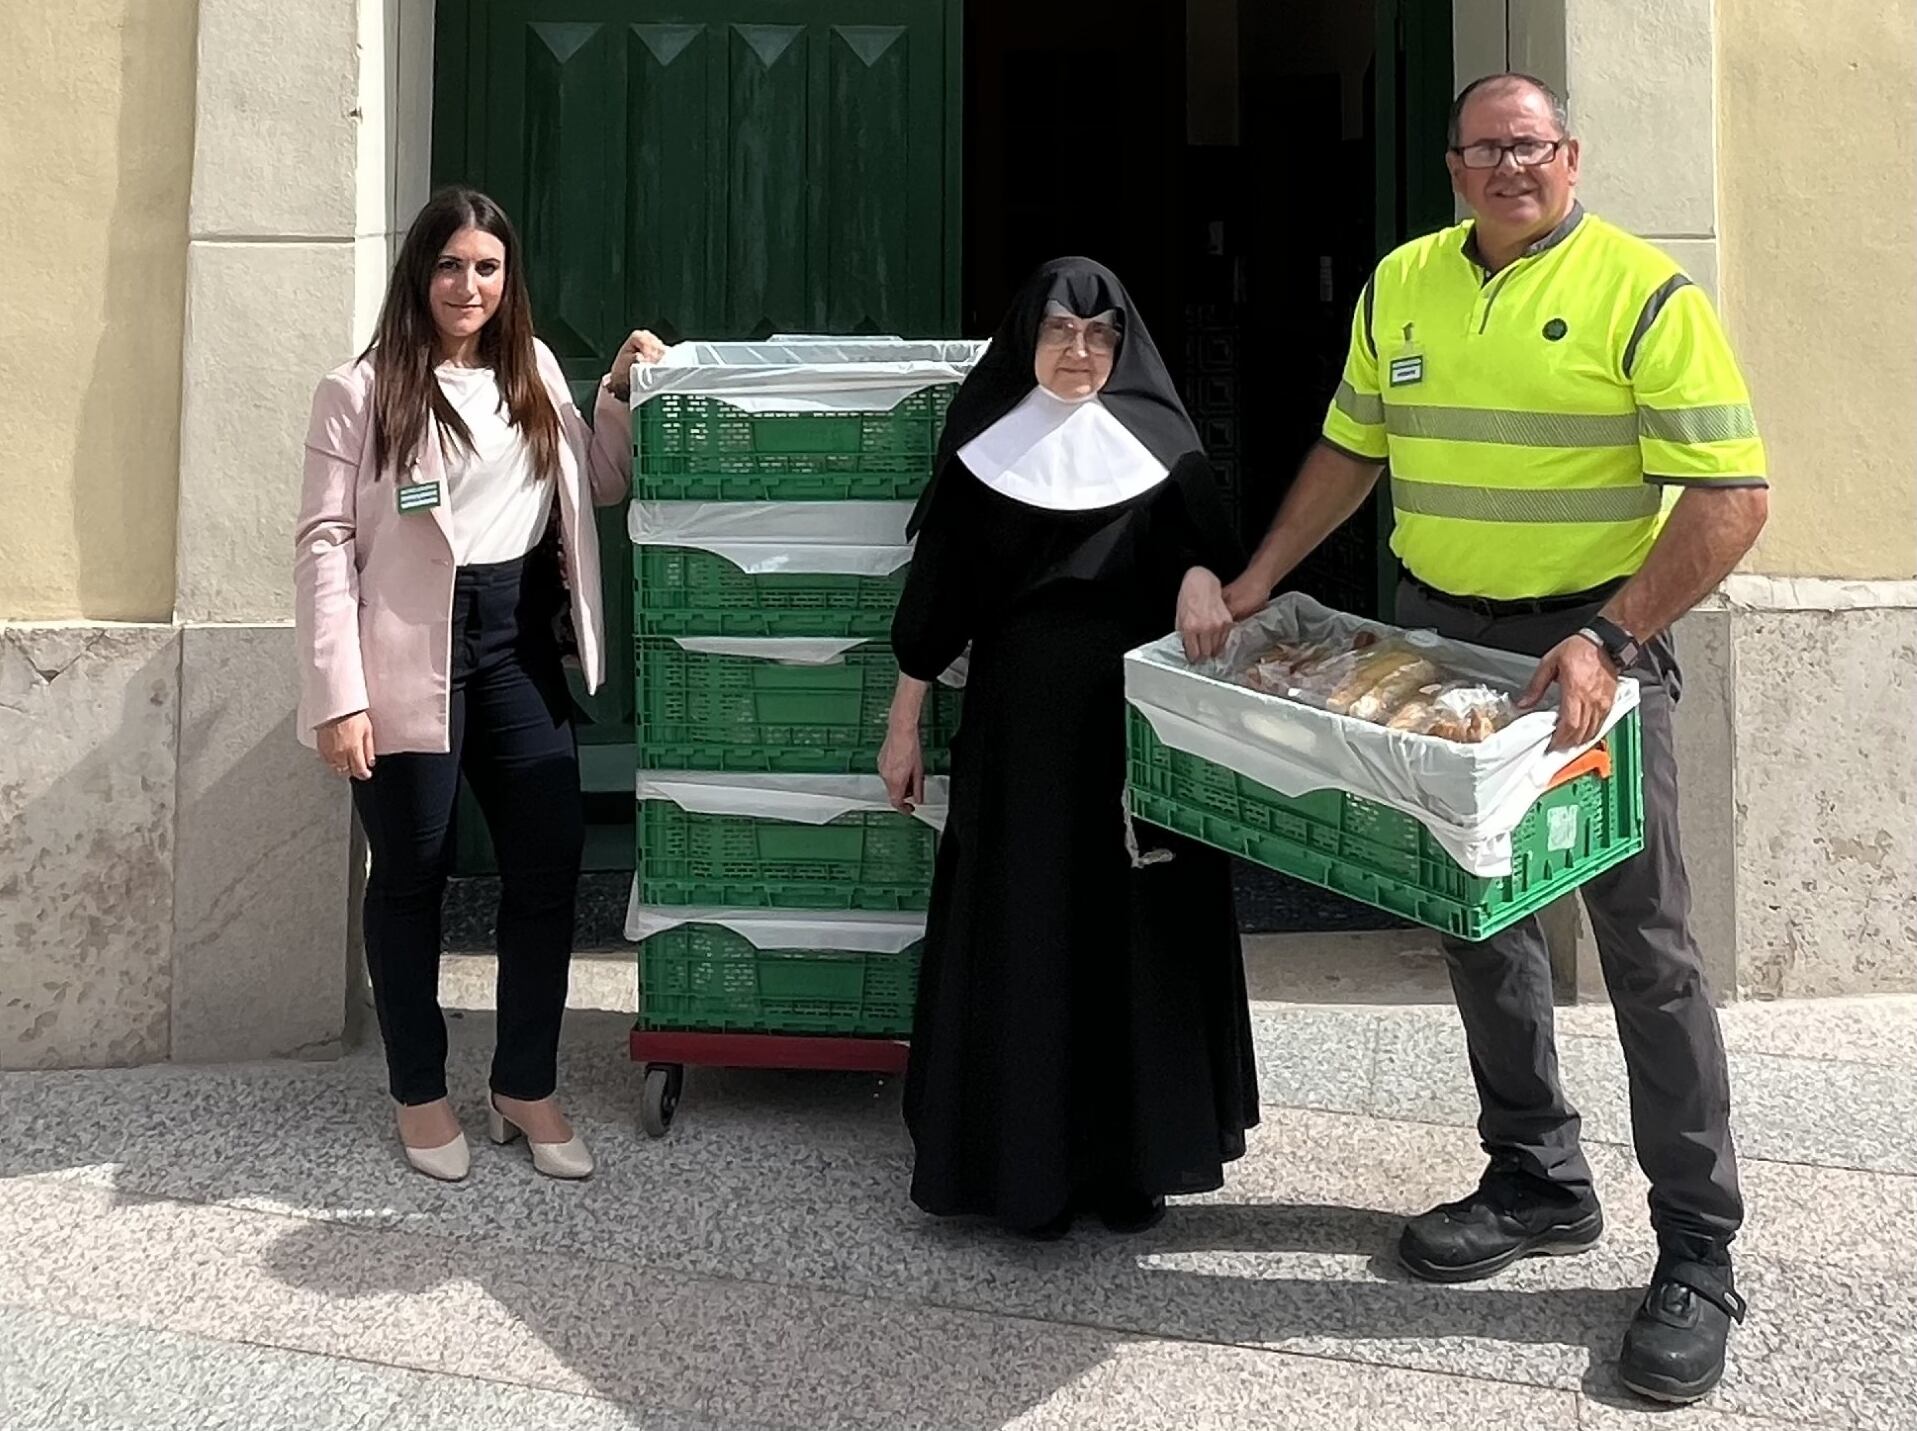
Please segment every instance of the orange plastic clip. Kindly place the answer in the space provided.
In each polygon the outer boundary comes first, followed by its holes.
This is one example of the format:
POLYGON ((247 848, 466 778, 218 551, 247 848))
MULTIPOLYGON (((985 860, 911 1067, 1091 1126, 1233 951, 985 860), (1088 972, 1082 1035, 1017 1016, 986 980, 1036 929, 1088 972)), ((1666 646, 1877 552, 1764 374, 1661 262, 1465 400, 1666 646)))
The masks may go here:
POLYGON ((1612 762, 1607 740, 1562 768, 1546 788, 1546 793, 1576 780, 1587 774, 1596 773, 1601 779, 1608 780, 1612 773, 1612 762))

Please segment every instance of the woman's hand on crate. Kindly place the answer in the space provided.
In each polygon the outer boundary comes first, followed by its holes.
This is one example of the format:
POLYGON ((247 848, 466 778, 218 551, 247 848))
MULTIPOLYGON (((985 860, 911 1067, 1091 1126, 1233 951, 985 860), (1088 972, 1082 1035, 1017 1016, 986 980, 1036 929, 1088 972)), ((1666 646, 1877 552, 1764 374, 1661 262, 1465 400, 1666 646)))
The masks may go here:
POLYGON ((649 330, 634 330, 625 341, 615 358, 605 380, 606 386, 614 398, 622 402, 629 400, 631 372, 635 362, 656 363, 662 359, 666 349, 662 341, 649 330))
POLYGON ((1597 739, 1616 696, 1618 675, 1605 654, 1584 637, 1573 635, 1544 655, 1531 681, 1516 703, 1521 711, 1535 709, 1553 684, 1559 688, 1559 711, 1556 729, 1549 748, 1553 753, 1587 746, 1597 739))
POLYGON ((1215 574, 1203 567, 1192 567, 1186 574, 1179 592, 1176 608, 1176 629, 1182 641, 1187 660, 1193 664, 1218 656, 1233 625, 1233 615, 1226 602, 1222 586, 1215 574))

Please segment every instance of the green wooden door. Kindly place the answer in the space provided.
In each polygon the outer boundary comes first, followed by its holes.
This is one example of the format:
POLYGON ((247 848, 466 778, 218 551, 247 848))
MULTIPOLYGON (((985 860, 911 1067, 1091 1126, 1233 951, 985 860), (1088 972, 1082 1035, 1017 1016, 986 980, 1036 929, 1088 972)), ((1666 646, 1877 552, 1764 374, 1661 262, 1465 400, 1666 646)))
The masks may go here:
MULTIPOLYGON (((432 166, 434 184, 469 183, 493 195, 514 218, 524 242, 537 329, 560 359, 582 403, 628 331, 647 325, 669 340, 763 337, 779 331, 955 336, 959 325, 960 0, 438 0, 432 166)), ((610 679, 597 695, 573 692, 585 715, 582 760, 588 790, 629 791, 632 729, 631 582, 623 507, 600 512, 610 679)), ((476 817, 462 820, 462 869, 483 868, 488 860, 476 817)))
POLYGON ((630 327, 643 322, 670 339, 763 337, 775 332, 941 334, 956 332, 958 285, 958 3, 950 0, 441 0, 433 165, 437 182, 473 182, 503 202, 522 230, 540 330, 576 379, 594 378, 630 327))

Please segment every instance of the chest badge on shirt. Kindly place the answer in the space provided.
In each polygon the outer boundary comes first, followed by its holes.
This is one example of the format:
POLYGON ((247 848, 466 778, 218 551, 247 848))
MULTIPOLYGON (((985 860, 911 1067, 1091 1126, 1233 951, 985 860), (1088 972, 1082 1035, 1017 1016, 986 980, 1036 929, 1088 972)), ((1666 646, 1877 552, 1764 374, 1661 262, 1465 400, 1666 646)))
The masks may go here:
POLYGON ((442 498, 440 482, 435 481, 399 485, 397 489, 397 510, 402 514, 429 510, 440 505, 442 498))
POLYGON ((1393 388, 1416 384, 1422 381, 1424 374, 1424 358, 1420 347, 1415 340, 1415 325, 1407 322, 1403 328, 1403 346, 1397 355, 1391 358, 1388 364, 1388 385, 1393 388))

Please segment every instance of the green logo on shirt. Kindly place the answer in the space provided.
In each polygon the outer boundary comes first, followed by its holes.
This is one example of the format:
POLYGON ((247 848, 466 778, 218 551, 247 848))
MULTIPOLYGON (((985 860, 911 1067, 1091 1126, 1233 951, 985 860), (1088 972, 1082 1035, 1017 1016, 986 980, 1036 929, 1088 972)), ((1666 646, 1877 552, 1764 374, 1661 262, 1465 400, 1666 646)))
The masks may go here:
POLYGON ((1424 373, 1423 355, 1410 355, 1392 359, 1389 365, 1389 385, 1395 388, 1415 384, 1422 380, 1424 373))

